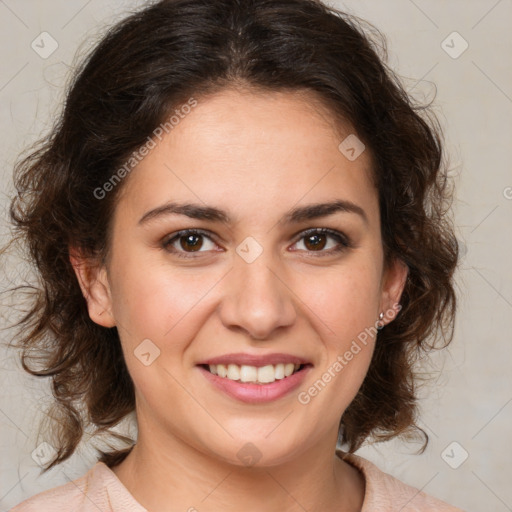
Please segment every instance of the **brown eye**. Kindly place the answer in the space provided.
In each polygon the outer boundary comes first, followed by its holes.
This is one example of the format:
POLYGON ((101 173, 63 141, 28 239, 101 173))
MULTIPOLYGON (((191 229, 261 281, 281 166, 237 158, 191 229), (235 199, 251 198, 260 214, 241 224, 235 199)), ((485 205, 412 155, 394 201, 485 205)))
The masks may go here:
POLYGON ((162 246, 165 250, 178 256, 187 257, 195 257, 186 255, 189 254, 198 253, 197 255, 218 249, 218 247, 208 234, 194 230, 183 230, 168 237, 162 242, 162 246))
POLYGON ((327 242, 327 235, 320 233, 316 234, 309 235, 305 237, 305 241, 304 243, 307 249, 312 251, 321 250, 326 246, 327 242))
POLYGON ((197 251, 201 248, 203 244, 202 235, 194 234, 190 234, 188 235, 179 237, 180 245, 183 250, 192 252, 193 251, 197 251))
POLYGON ((348 237, 342 233, 337 231, 325 228, 319 228, 305 231, 295 244, 300 246, 294 250, 300 249, 299 250, 317 254, 315 256, 331 255, 342 251, 352 246, 348 237), (303 248, 299 245, 302 244, 303 248))

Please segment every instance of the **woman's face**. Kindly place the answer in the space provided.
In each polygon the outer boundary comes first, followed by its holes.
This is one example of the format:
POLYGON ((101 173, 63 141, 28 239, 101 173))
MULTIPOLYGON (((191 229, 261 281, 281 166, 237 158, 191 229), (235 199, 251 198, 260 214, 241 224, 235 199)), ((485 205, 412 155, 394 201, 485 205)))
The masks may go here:
POLYGON ((240 465, 250 460, 266 466, 289 460, 305 450, 335 442, 341 415, 355 396, 369 367, 374 344, 374 327, 381 311, 387 312, 399 298, 407 271, 399 264, 384 270, 377 191, 370 180, 370 156, 352 136, 339 150, 340 142, 352 133, 349 128, 340 136, 311 96, 288 93, 260 94, 227 90, 201 101, 163 137, 127 178, 113 218, 111 248, 107 266, 92 285, 88 308, 97 324, 117 326, 128 368, 136 389, 139 435, 165 446, 166 440, 183 443, 214 457, 240 465))

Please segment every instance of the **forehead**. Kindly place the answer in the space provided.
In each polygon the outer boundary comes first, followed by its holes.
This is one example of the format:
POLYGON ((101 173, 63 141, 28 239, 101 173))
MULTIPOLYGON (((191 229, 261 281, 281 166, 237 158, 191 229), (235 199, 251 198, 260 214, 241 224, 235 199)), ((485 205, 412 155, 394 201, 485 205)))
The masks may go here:
POLYGON ((189 113, 185 114, 137 166, 131 174, 120 201, 137 201, 139 210, 154 207, 155 203, 178 199, 195 203, 202 202, 248 214, 266 208, 278 209, 302 201, 324 201, 341 198, 361 203, 369 213, 376 207, 376 194, 371 177, 371 160, 367 150, 354 160, 350 160, 338 147, 346 137, 355 136, 349 125, 341 125, 314 94, 291 92, 258 92, 243 90, 225 90, 197 101, 196 105, 189 113))

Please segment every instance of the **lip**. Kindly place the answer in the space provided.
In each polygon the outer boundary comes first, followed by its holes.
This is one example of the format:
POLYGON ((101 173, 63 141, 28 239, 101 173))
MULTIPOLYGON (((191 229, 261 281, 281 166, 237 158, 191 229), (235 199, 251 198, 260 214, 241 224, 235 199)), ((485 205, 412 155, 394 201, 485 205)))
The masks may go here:
MULTIPOLYGON (((245 403, 254 404, 266 403, 275 401, 287 395, 300 386, 313 366, 308 363, 306 366, 290 376, 273 382, 268 384, 243 383, 214 375, 202 366, 197 366, 204 377, 215 387, 222 392, 235 399, 245 403)), ((280 364, 278 362, 266 364, 280 364)), ((298 360, 296 364, 302 364, 298 360)), ((212 364, 223 364, 221 363, 209 363, 212 364)), ((234 362, 230 364, 239 364, 234 362)), ((288 362, 292 362, 288 358, 288 362)))
POLYGON ((305 365, 311 363, 307 360, 297 356, 281 353, 275 353, 264 355, 256 355, 244 353, 233 353, 215 357, 207 360, 202 361, 197 365, 235 364, 240 366, 243 365, 259 367, 269 365, 284 364, 289 363, 305 365))

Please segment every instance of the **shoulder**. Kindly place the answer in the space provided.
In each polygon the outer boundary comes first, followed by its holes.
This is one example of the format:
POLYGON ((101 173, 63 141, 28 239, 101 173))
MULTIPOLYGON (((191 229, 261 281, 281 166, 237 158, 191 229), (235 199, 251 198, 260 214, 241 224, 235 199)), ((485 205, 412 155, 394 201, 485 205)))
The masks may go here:
POLYGON ((83 502, 86 496, 88 480, 90 479, 90 472, 80 478, 68 483, 40 493, 24 501, 18 505, 12 508, 10 512, 35 512, 56 511, 71 506, 77 510, 83 510, 83 502))
POLYGON ((83 476, 73 481, 38 494, 24 501, 10 510, 10 512, 53 512, 73 510, 75 512, 111 512, 121 510, 140 512, 145 511, 133 498, 111 470, 104 464, 99 462, 83 476))
POLYGON ((400 481, 394 477, 382 471, 373 463, 359 456, 338 451, 338 455, 346 462, 354 466, 360 470, 365 478, 366 488, 362 512, 400 511, 405 512, 464 512, 460 509, 452 506, 400 481))

